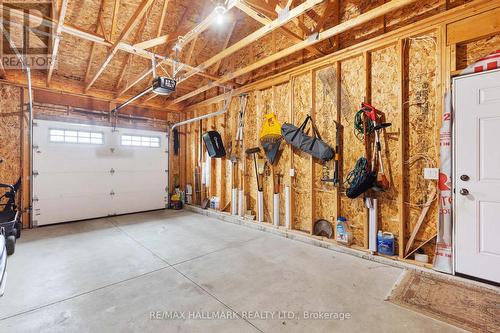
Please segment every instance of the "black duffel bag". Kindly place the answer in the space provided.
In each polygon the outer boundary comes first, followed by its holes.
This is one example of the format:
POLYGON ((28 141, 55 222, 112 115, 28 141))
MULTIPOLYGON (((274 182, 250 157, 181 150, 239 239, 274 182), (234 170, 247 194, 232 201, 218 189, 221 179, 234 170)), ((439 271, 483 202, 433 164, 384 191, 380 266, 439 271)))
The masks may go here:
POLYGON ((322 140, 314 123, 311 117, 308 115, 300 127, 297 127, 292 124, 286 123, 282 125, 281 133, 286 142, 287 142, 296 148, 303 151, 324 162, 333 159, 334 155, 334 150, 322 140), (313 130, 313 136, 310 136, 305 133, 305 129, 309 121, 311 121, 311 126, 313 130))

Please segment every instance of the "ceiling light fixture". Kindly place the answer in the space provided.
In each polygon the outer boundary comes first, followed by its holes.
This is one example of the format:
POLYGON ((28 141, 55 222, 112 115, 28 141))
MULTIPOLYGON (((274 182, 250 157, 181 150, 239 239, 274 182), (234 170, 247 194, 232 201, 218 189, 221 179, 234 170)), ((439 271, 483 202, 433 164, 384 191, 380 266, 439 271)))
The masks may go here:
POLYGON ((225 14, 227 9, 226 5, 226 1, 222 0, 215 0, 214 3, 215 3, 214 12, 215 13, 216 21, 219 25, 222 25, 224 23, 225 19, 224 14, 225 14))

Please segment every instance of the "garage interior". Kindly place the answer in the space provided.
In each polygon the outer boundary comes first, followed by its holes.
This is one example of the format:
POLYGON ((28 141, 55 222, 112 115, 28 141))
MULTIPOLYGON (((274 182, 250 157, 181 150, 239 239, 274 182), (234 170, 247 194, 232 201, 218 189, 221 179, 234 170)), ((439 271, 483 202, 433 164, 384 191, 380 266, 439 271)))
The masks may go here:
POLYGON ((500 120, 500 2, 491 0, 89 0, 1 1, 2 23, 0 81, 0 332, 235 332, 363 332, 379 330, 390 332, 500 332, 500 151, 498 147, 500 120))

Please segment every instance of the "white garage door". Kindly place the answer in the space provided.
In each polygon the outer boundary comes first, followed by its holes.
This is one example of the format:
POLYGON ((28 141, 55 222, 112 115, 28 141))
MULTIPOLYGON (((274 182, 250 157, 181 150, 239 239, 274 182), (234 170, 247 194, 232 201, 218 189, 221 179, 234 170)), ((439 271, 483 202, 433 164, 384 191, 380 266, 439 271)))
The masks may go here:
POLYGON ((150 210, 166 208, 167 196, 166 191, 168 168, 166 151, 167 143, 165 133, 160 132, 79 124, 42 120, 35 120, 33 132, 33 207, 34 211, 33 222, 35 226, 150 210))

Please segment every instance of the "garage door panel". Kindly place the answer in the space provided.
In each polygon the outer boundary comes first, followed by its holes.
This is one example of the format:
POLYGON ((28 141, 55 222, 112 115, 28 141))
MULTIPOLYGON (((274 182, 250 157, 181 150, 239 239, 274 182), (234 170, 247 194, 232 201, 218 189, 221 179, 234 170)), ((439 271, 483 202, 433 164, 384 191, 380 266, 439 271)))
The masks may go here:
POLYGON ((145 171, 150 171, 165 170, 167 167, 167 155, 164 150, 157 148, 130 148, 128 149, 123 147, 116 150, 113 162, 117 169, 124 171, 134 171, 138 170, 145 171), (133 159, 137 163, 134 165, 130 165, 130 160, 133 159), (150 152, 144 153, 140 150, 151 150, 150 152))
POLYGON ((158 209, 165 209, 165 203, 164 192, 158 191, 136 191, 134 192, 124 192, 113 195, 113 201, 114 213, 117 215, 122 214, 126 214, 141 211, 153 210, 158 209))
POLYGON ((35 177, 34 178, 34 186, 37 190, 36 195, 39 199, 44 198, 62 198, 73 195, 93 195, 97 194, 110 193, 112 186, 112 182, 109 176, 104 173, 42 173, 35 177))
POLYGON ((72 157, 70 156, 47 152, 44 156, 37 156, 34 158, 39 160, 33 165, 34 170, 40 173, 45 173, 49 172, 54 173, 72 173, 101 172, 105 173, 110 171, 110 161, 94 157, 82 158, 78 156, 72 157), (55 160, 59 162, 54 163, 55 160))
POLYGON ((161 189, 165 189, 166 185, 166 173, 163 171, 156 172, 142 171, 136 172, 118 172, 113 175, 112 180, 112 185, 115 192, 127 192, 136 191, 139 189, 143 190, 144 188, 152 189, 156 188, 161 189))
POLYGON ((166 138, 164 133, 144 130, 120 129, 114 130, 110 127, 98 126, 91 126, 43 120, 37 120, 34 129, 34 153, 33 168, 37 173, 33 180, 35 200, 33 206, 36 210, 36 225, 40 225, 128 213, 165 208, 166 196, 167 170, 166 138), (60 142, 50 142, 50 129, 103 133, 102 144, 95 144, 60 142), (120 145, 123 133, 136 136, 143 136, 160 138, 160 147, 133 147, 120 145))
POLYGON ((40 199, 33 204, 34 210, 34 217, 33 217, 35 225, 43 225, 64 222, 95 218, 109 215, 109 202, 110 195, 101 194, 89 196, 85 195, 81 196, 67 196, 64 198, 54 198, 40 199))

